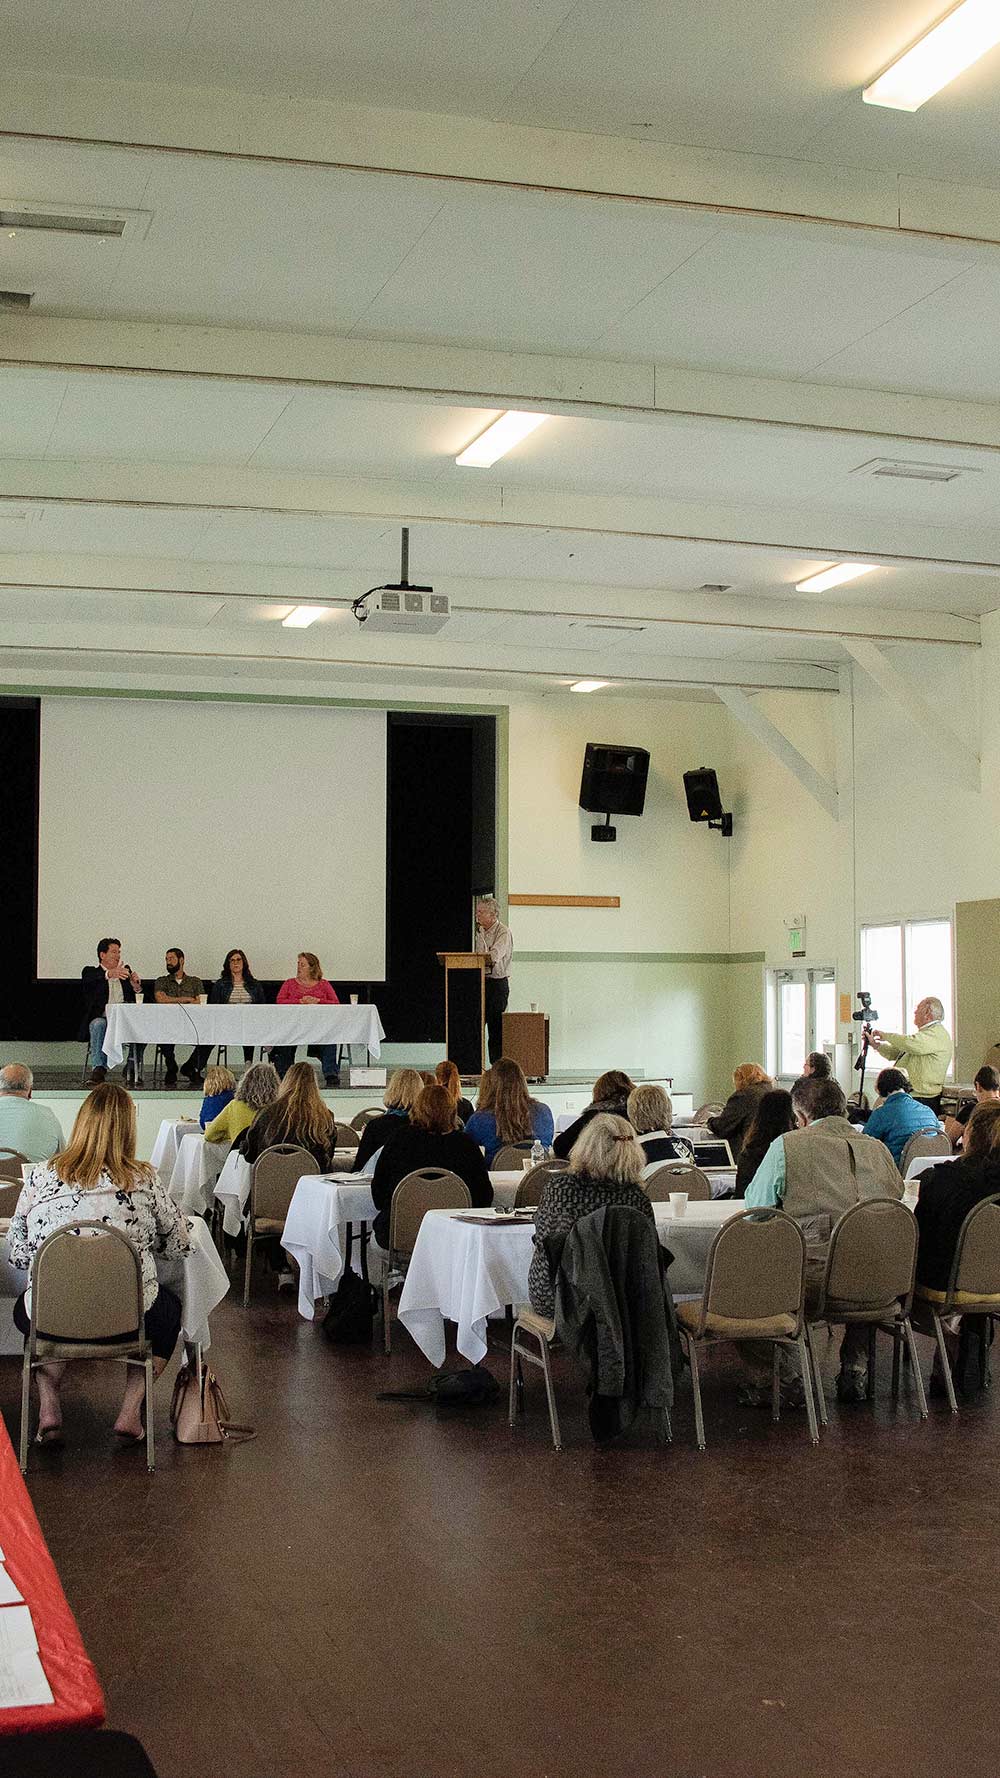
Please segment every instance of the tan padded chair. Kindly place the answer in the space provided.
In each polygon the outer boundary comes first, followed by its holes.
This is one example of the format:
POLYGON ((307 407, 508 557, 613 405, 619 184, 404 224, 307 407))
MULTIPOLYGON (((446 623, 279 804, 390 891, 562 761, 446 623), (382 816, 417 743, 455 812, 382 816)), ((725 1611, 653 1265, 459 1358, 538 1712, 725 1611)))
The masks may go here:
POLYGON ((529 1140, 525 1142, 508 1144, 498 1149, 490 1165, 490 1170, 499 1172, 510 1171, 520 1171, 526 1158, 530 1157, 533 1141, 529 1140))
MULTIPOLYGON (((932 1329, 936 1339, 951 1412, 957 1415, 958 1407, 943 1328, 944 1318, 955 1315, 982 1315, 994 1320, 1000 1317, 1000 1193, 981 1201, 970 1210, 960 1229, 948 1287, 945 1292, 935 1292, 917 1285, 914 1294, 914 1319, 918 1327, 932 1329)), ((981 1361, 981 1381, 985 1384, 986 1350, 984 1346, 981 1361)))
POLYGON ((22 1188, 20 1183, 5 1183, 0 1174, 0 1218, 9 1218, 13 1216, 22 1188))
POLYGON ((711 1181, 703 1171, 692 1163, 680 1162, 665 1162, 640 1182, 653 1203, 666 1201, 672 1191, 687 1191, 690 1201, 710 1201, 712 1197, 711 1181))
POLYGON ((305 1175, 317 1175, 320 1171, 319 1163, 308 1150, 292 1144, 278 1144, 264 1150, 252 1167, 250 1191, 246 1211, 246 1245, 243 1308, 248 1308, 254 1240, 258 1238, 280 1236, 283 1231, 291 1199, 299 1178, 305 1175))
POLYGON ((918 1238, 917 1224, 910 1210, 895 1198, 874 1198, 857 1203, 839 1218, 831 1233, 823 1279, 816 1302, 807 1307, 806 1331, 821 1422, 829 1423, 815 1337, 817 1324, 869 1326, 868 1371, 868 1397, 873 1399, 876 1336, 880 1327, 894 1334, 893 1392, 898 1394, 900 1339, 904 1334, 913 1367, 920 1417, 927 1419, 927 1406, 917 1359, 911 1316, 918 1238))
POLYGON ((360 1136, 368 1122, 378 1117, 385 1115, 387 1109, 383 1106, 364 1108, 350 1120, 351 1128, 360 1136))
POLYGON ((20 1152, 3 1146, 0 1150, 0 1184, 15 1184, 20 1187, 23 1181, 22 1166, 28 1163, 28 1157, 20 1152))
POLYGON ((431 1209, 470 1209, 472 1200, 469 1188, 457 1174, 445 1169, 425 1168, 409 1173, 395 1187, 390 1207, 389 1252, 382 1282, 382 1304, 385 1353, 391 1353, 390 1300, 390 1276, 393 1271, 404 1273, 415 1244, 424 1215, 431 1209))
POLYGON ((144 1367, 147 1469, 154 1471, 153 1384, 152 1356, 145 1337, 142 1266, 139 1251, 120 1229, 97 1221, 81 1221, 58 1228, 42 1242, 32 1258, 30 1328, 23 1359, 20 1437, 20 1469, 27 1474, 30 1381, 32 1372, 46 1362, 112 1359, 144 1367))
POLYGON ((359 1132, 352 1123, 348 1123, 337 1120, 335 1124, 335 1147, 340 1148, 358 1148, 360 1140, 359 1132))
POLYGON ((953 1152, 951 1140, 945 1133, 930 1130, 918 1131, 908 1139, 902 1150, 899 1165, 899 1169, 905 1180, 906 1170, 913 1159, 923 1156, 951 1156, 953 1152))
POLYGON ((705 1449, 698 1352, 703 1345, 720 1342, 759 1341, 773 1344, 772 1418, 777 1422, 780 1410, 779 1350, 785 1346, 798 1350, 811 1442, 819 1443, 804 1322, 806 1242, 795 1220, 777 1209, 748 1209, 720 1227, 710 1247, 702 1300, 677 1304, 677 1322, 691 1365, 698 1450, 705 1449))
POLYGON ((518 1311, 512 1331, 509 1398, 509 1426, 515 1427, 522 1362, 543 1370, 553 1446, 556 1451, 562 1450, 561 1436, 551 1368, 550 1353, 556 1334, 556 1322, 538 1314, 528 1306, 518 1311), (526 1339, 532 1342, 531 1347, 521 1343, 526 1339))
POLYGON ((567 1161, 556 1158, 543 1161, 524 1173, 516 1188, 513 1204, 514 1209, 538 1206, 542 1189, 549 1176, 569 1170, 567 1161))

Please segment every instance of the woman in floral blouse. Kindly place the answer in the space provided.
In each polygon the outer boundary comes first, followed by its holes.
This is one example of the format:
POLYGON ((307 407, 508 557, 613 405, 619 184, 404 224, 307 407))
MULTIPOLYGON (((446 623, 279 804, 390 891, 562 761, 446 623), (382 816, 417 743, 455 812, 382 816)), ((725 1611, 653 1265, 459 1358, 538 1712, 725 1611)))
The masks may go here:
MULTIPOLYGON (((93 1090, 80 1108, 68 1146, 49 1161, 36 1164, 29 1171, 12 1220, 8 1239, 9 1259, 15 1267, 29 1270, 35 1252, 52 1232, 73 1222, 99 1221, 120 1229, 139 1251, 142 1267, 146 1335, 152 1350, 155 1375, 159 1375, 170 1359, 180 1330, 181 1306, 176 1294, 158 1282, 153 1253, 177 1259, 190 1251, 190 1238, 184 1217, 165 1191, 153 1167, 136 1159, 136 1120, 133 1100, 121 1086, 107 1082, 93 1090)), ((47 1363, 35 1372, 41 1404, 37 1443, 61 1443, 60 1385, 65 1363, 47 1363)), ((113 1430, 124 1439, 138 1443, 143 1437, 142 1412, 145 1380, 141 1369, 129 1367, 123 1401, 113 1430)), ((27 1339, 29 1330, 30 1286, 14 1305, 14 1323, 27 1339)))

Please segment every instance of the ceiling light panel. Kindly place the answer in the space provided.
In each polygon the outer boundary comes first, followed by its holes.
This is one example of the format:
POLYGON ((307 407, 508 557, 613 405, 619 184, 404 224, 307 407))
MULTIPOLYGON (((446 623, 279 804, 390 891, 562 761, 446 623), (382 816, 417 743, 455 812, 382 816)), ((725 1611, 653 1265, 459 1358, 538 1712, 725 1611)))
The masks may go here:
POLYGON ((875 458, 858 467, 853 474, 875 478, 906 480, 928 483, 948 483, 963 477, 982 473, 979 467, 947 465, 912 461, 875 458))
POLYGON ((607 687, 611 682, 595 680, 579 680, 571 684, 569 688, 572 692, 583 693, 590 693, 607 687))
POLYGON ((489 467, 533 432, 550 417, 544 414, 522 412, 511 410, 502 414, 464 450, 455 459, 456 465, 466 467, 489 467))
POLYGON ((915 111, 1000 42, 1000 8, 995 0, 964 0, 890 65, 861 95, 866 103, 911 112, 915 111))
POLYGON ((308 628, 319 619, 329 615, 329 608, 317 606, 298 606, 291 611, 281 620, 283 627, 299 629, 308 628))
POLYGON ((30 201, 23 201, 0 195, 0 228, 9 236, 22 232, 34 234, 54 234, 99 240, 127 240, 142 239, 147 233, 151 219, 151 212, 66 205, 48 205, 30 201))
POLYGON ((879 564, 845 562, 831 565, 827 568, 817 572, 796 584, 796 590, 800 592, 818 592, 825 591, 850 582, 875 570, 879 564))

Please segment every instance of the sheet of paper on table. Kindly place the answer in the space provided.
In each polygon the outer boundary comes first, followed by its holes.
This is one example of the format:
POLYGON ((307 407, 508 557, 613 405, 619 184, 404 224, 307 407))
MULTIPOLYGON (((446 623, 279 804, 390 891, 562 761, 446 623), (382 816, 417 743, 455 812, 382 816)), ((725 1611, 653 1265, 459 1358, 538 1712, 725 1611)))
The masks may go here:
POLYGON ((0 1656, 0 1709, 25 1707, 54 1704, 53 1695, 37 1652, 28 1651, 0 1656))
POLYGON ((8 1572, 2 1564, 2 1557, 0 1557, 0 1606, 23 1603, 23 1597, 15 1585, 8 1572))

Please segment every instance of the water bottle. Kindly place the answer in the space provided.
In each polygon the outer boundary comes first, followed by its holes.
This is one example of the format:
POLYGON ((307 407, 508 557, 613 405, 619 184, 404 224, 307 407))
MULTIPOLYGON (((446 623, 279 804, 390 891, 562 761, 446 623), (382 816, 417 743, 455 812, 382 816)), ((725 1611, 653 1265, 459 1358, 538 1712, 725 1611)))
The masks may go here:
POLYGON ((543 1145, 539 1139, 535 1138, 532 1146, 530 1158, 533 1167, 544 1161, 545 1155, 545 1150, 543 1145))

